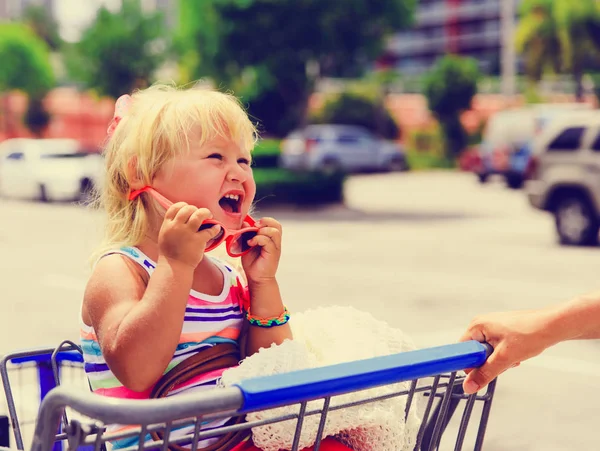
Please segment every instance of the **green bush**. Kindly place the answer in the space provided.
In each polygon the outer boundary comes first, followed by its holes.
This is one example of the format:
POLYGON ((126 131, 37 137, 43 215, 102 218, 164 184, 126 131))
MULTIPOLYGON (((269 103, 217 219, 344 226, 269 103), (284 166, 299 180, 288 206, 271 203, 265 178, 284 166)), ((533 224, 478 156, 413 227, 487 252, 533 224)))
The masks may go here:
POLYGON ((263 139, 258 142, 252 153, 253 167, 258 168, 277 168, 279 160, 281 140, 269 139, 263 139))
POLYGON ((340 94, 327 101, 321 110, 313 113, 310 118, 310 123, 352 125, 364 127, 373 133, 385 138, 394 140, 399 137, 399 128, 390 113, 384 106, 380 98, 373 98, 357 92, 348 91, 340 94))
POLYGON ((447 158, 443 155, 413 151, 408 151, 406 155, 408 163, 411 169, 417 171, 421 170, 440 169, 452 169, 456 167, 455 163, 447 158))
POLYGON ((257 186, 255 201, 261 205, 272 204, 315 205, 338 203, 343 202, 343 190, 345 175, 340 173, 328 175, 315 172, 295 172, 284 169, 266 169, 256 168, 253 173, 257 186))
POLYGON ((468 145, 471 146, 480 144, 483 140, 485 130, 487 122, 485 119, 480 121, 477 128, 474 132, 469 135, 468 140, 468 145))
POLYGON ((270 204, 317 205, 343 202, 343 186, 345 179, 345 175, 340 173, 330 175, 317 172, 295 172, 278 167, 281 141, 274 139, 264 139, 259 141, 252 154, 254 176, 257 186, 256 201, 263 205, 270 204))
POLYGON ((444 135, 446 151, 448 158, 457 158, 461 152, 468 144, 468 136, 460 120, 461 113, 471 107, 471 102, 477 91, 477 86, 480 74, 476 61, 472 58, 453 55, 446 55, 438 60, 433 68, 424 78, 423 82, 424 94, 427 99, 428 106, 438 120, 444 135))
POLYGON ((407 135, 407 140, 406 140, 409 151, 424 153, 428 153, 438 155, 442 155, 444 152, 444 139, 439 128, 431 129, 419 129, 411 130, 407 135))

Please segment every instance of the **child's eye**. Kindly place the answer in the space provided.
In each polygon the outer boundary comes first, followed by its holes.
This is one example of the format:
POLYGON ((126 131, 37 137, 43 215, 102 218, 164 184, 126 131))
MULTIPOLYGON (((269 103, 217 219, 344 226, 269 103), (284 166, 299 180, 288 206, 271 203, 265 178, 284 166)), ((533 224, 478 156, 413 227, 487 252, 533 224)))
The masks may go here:
POLYGON ((221 160, 223 159, 223 156, 222 155, 217 153, 212 153, 214 154, 210 154, 207 158, 215 158, 221 160))
POLYGON ((239 159, 238 158, 238 163, 243 164, 249 165, 250 163, 249 159, 243 158, 239 159))

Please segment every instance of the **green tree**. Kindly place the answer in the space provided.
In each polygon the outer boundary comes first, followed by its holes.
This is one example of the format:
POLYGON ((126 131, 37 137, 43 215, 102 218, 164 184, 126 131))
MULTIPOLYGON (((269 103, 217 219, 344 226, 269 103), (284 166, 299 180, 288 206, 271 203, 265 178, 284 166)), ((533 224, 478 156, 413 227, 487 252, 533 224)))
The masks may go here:
POLYGON ((585 73, 593 63, 599 61, 600 51, 600 8, 595 0, 579 0, 575 2, 568 0, 523 0, 520 9, 520 18, 516 34, 517 51, 524 56, 527 76, 534 83, 538 83, 546 72, 567 73, 571 75, 575 84, 575 95, 580 100, 583 95, 582 79, 585 73))
POLYGON ((55 51, 59 49, 63 43, 59 33, 59 27, 57 21, 49 14, 44 6, 35 4, 27 7, 23 15, 23 22, 32 28, 36 35, 45 41, 51 50, 55 51))
MULTIPOLYGON (((42 110, 41 101, 54 84, 54 76, 46 43, 37 37, 31 29, 25 25, 14 23, 7 23, 0 25, 0 68, 0 92, 5 93, 11 90, 21 90, 29 96, 30 104, 42 110)), ((33 132, 39 132, 48 122, 49 118, 44 122, 38 122, 38 126, 32 128, 33 132)), ((6 115, 10 115, 7 102, 3 102, 3 109, 6 115)), ((26 121, 31 128, 31 124, 27 119, 30 118, 29 113, 26 117, 26 121)), ((8 127, 10 123, 5 117, 5 123, 8 127)), ((10 134, 13 130, 7 130, 10 134)), ((8 99, 4 95, 4 100, 8 99)))
MULTIPOLYGON (((59 33, 59 25, 53 16, 49 14, 44 6, 34 4, 27 7, 23 15, 23 22, 31 28, 36 35, 46 43, 50 50, 55 52, 59 50, 63 43, 59 33)), ((40 136, 49 124, 51 119, 49 112, 45 108, 42 98, 36 97, 30 99, 27 111, 25 115, 24 120, 28 127, 36 136, 40 136)))
POLYGON ((43 132, 50 123, 51 117, 44 105, 42 99, 32 98, 29 102, 28 108, 25 115, 24 120, 28 127, 34 135, 41 136, 43 132))
POLYGON ((382 97, 371 97, 352 90, 348 90, 328 100, 320 111, 312 116, 311 122, 316 123, 338 124, 362 126, 375 134, 387 139, 396 140, 399 136, 399 128, 391 115, 384 106, 382 97))
POLYGON ((99 94, 117 97, 132 90, 149 84, 153 73, 164 59, 165 46, 163 24, 163 17, 161 13, 146 14, 142 11, 139 0, 124 0, 119 11, 112 13, 103 7, 98 11, 95 22, 85 31, 80 41, 68 51, 67 66, 70 74, 73 79, 83 82, 86 87, 96 90, 99 94))
POLYGON ((210 77, 220 84, 232 89, 249 103, 250 113, 261 121, 264 129, 271 134, 282 135, 302 122, 306 116, 307 103, 315 81, 320 76, 353 77, 360 76, 367 66, 383 49, 386 36, 411 24, 416 0, 390 0, 385 2, 365 0, 214 0, 180 0, 180 30, 176 47, 182 56, 182 64, 190 79, 210 77))
POLYGON ((477 92, 477 84, 480 77, 480 73, 476 61, 471 58, 466 58, 454 55, 448 55, 438 60, 434 68, 424 79, 424 93, 427 99, 429 108, 433 113, 440 123, 446 143, 446 151, 448 158, 456 158, 468 143, 468 137, 460 119, 461 113, 470 108, 472 99, 477 92))
POLYGON ((30 96, 39 98, 47 93, 54 84, 54 76, 49 56, 48 48, 44 42, 39 38, 26 26, 14 23, 0 24, 0 62, 0 91, 6 91, 15 89, 23 91, 30 96))

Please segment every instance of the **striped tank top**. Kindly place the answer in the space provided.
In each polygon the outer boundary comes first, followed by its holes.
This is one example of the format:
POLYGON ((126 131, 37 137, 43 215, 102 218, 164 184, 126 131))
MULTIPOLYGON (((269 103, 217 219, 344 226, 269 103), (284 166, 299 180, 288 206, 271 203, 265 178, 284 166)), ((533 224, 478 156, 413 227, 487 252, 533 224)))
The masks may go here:
MULTIPOLYGON (((211 347, 219 343, 233 343, 237 345, 244 319, 242 311, 243 300, 247 294, 240 275, 229 265, 213 257, 204 256, 211 259, 223 273, 224 281, 222 292, 215 296, 204 294, 191 289, 186 307, 184 321, 178 345, 171 360, 163 374, 179 363, 205 348, 211 347)), ((136 392, 124 387, 111 371, 103 357, 97 337, 93 328, 85 324, 80 316, 81 338, 85 371, 93 393, 115 398, 148 399, 153 387, 143 392, 136 392)), ((192 393, 214 387, 225 369, 221 369, 200 375, 184 383, 174 387, 168 396, 192 393)), ((138 263, 152 276, 156 263, 135 247, 124 247, 106 254, 122 254, 138 263)), ((114 449, 125 447, 138 442, 135 438, 111 443, 114 449)), ((114 425, 109 428, 111 432, 120 432, 136 426, 123 427, 114 425)), ((226 423, 227 419, 209 423, 211 427, 226 423)), ((198 444, 204 446, 209 445, 214 439, 198 444)), ((177 431, 184 435, 189 431, 177 431)))

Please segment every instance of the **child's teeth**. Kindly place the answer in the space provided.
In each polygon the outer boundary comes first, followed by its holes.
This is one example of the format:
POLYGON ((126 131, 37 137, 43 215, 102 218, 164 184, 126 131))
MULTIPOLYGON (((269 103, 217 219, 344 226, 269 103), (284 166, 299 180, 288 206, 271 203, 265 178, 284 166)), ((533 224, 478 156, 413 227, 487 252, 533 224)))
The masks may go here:
POLYGON ((238 199, 239 201, 239 195, 233 195, 229 194, 231 195, 227 195, 224 197, 232 199, 237 201, 238 199))

